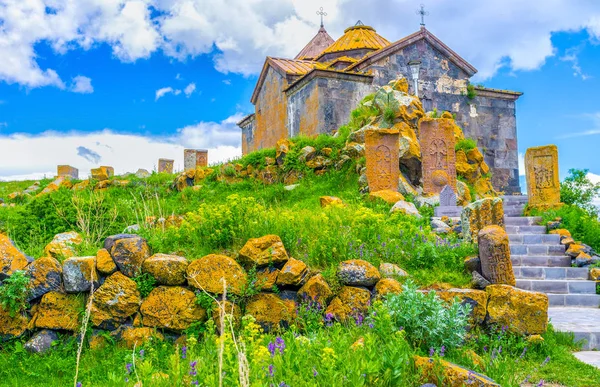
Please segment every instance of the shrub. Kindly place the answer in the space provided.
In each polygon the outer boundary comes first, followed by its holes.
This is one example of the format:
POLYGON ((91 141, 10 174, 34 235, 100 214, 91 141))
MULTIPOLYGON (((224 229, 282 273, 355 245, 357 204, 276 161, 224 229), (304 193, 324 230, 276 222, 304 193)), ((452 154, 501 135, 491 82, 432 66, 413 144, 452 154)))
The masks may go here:
POLYGON ((468 151, 477 147, 477 144, 475 140, 469 138, 465 138, 465 139, 458 141, 455 146, 455 151, 459 151, 460 150, 464 151, 465 153, 468 151))
POLYGON ((566 204, 557 210, 550 210, 542 213, 534 210, 531 215, 541 215, 544 223, 551 221, 558 217, 562 218, 562 227, 570 231, 574 239, 590 245, 595 250, 600 252, 600 223, 597 218, 586 210, 576 205, 570 205, 566 204))
POLYGON ((406 330, 406 336, 415 346, 426 350, 430 348, 440 349, 444 345, 447 349, 456 348, 464 342, 468 321, 468 315, 470 311, 470 305, 462 305, 455 299, 453 303, 448 306, 432 291, 427 294, 419 292, 416 285, 411 281, 404 283, 402 293, 389 295, 385 300, 384 304, 396 328, 406 330))
POLYGON ((29 278, 24 271, 16 270, 10 277, 3 281, 2 285, 0 287, 0 305, 4 310, 9 312, 10 316, 13 317, 18 313, 27 308, 28 304, 27 299, 30 293, 29 284, 29 278))
POLYGON ((569 174, 560 185, 560 190, 561 202, 568 204, 575 205, 585 210, 592 216, 597 217, 598 213, 598 208, 593 204, 593 200, 600 195, 600 183, 593 183, 587 176, 589 170, 570 169, 569 174))
POLYGON ((477 95, 477 93, 473 84, 469 84, 467 87, 467 98, 470 100, 474 99, 477 95))
POLYGON ((151 274, 147 273, 143 273, 136 276, 132 278, 137 285, 138 290, 142 298, 146 298, 150 293, 156 286, 156 280, 151 274))

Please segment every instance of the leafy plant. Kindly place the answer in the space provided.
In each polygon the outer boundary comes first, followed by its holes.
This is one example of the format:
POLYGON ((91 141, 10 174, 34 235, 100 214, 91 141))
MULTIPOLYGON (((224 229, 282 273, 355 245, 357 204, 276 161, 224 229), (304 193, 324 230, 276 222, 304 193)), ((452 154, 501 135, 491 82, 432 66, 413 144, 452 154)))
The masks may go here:
POLYGON ((463 150, 465 153, 472 149, 476 148, 477 144, 475 140, 470 138, 466 138, 457 142, 455 146, 455 151, 463 150))
POLYGON ((156 286, 156 279, 149 273, 142 273, 132 278, 137 285, 138 290, 143 298, 146 298, 150 293, 156 286))
POLYGON ((210 295, 203 291, 198 291, 196 295, 196 304, 200 306, 207 311, 207 315, 211 316, 212 315, 212 311, 215 305, 214 304, 214 300, 210 295))
POLYGON ((30 294, 29 282, 30 280, 29 276, 24 271, 16 270, 9 278, 5 279, 0 287, 0 305, 4 310, 9 312, 10 316, 13 317, 28 307, 28 303, 27 300, 30 294))
POLYGON ((560 190, 561 202, 568 204, 575 205, 585 210, 592 216, 598 217, 598 208, 593 204, 593 200, 600 195, 600 183, 593 183, 588 177, 588 169, 570 169, 569 174, 560 185, 560 190))
POLYGON ((473 100, 477 95, 477 93, 473 84, 469 84, 467 87, 467 93, 466 95, 469 100, 473 100))

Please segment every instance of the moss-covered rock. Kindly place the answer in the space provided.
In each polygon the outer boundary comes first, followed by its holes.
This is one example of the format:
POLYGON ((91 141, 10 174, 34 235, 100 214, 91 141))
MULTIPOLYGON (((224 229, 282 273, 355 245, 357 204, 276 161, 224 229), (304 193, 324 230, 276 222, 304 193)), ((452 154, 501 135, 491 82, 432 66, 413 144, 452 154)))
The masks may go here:
POLYGON ((150 327, 161 328, 179 331, 189 328, 191 324, 206 319, 206 310, 196 303, 196 295, 191 291, 179 286, 159 286, 151 291, 147 298, 141 304, 140 311, 143 317, 143 325, 150 327))
POLYGON ((104 275, 109 275, 113 273, 118 269, 108 250, 103 248, 98 251, 96 257, 96 265, 97 271, 104 275))
POLYGON ((274 267, 265 267, 257 271, 256 278, 256 283, 260 291, 271 291, 276 284, 277 280, 280 270, 274 267))
POLYGON ((16 270, 23 270, 33 259, 27 256, 18 249, 15 246, 8 236, 0 233, 0 281, 10 276, 16 270))
POLYGON ((461 289, 453 288, 451 289, 438 291, 437 293, 440 298, 448 303, 452 302, 455 298, 458 298, 459 302, 464 305, 468 305, 471 307, 470 318, 470 323, 473 325, 478 325, 483 323, 486 317, 487 309, 488 294, 484 291, 471 289, 461 289))
POLYGON ((260 267, 269 265, 270 264, 278 264, 285 263, 288 259, 288 255, 283 244, 280 237, 276 235, 267 235, 262 237, 249 239, 239 252, 239 258, 242 263, 251 266, 256 266, 260 267))
POLYGON ((441 378, 443 387, 460 387, 473 385, 479 387, 499 387, 501 386, 485 376, 444 360, 418 356, 414 356, 415 367, 421 372, 421 382, 440 383, 441 378))
POLYGON ((82 295, 60 293, 55 291, 51 291, 43 296, 34 316, 34 326, 37 328, 43 328, 59 330, 78 331, 79 327, 81 313, 85 307, 85 301, 82 295))
POLYGON ((224 282, 227 288, 227 292, 236 295, 241 295, 248 281, 247 275, 243 268, 233 259, 223 255, 211 254, 190 263, 187 269, 188 284, 194 288, 217 294, 223 294, 224 282))
POLYGON ((180 256, 164 254, 155 254, 144 261, 142 265, 142 271, 151 275, 156 279, 157 283, 164 285, 181 285, 186 283, 186 274, 189 262, 186 258, 180 256))
POLYGON ((117 238, 109 251, 112 257, 119 270, 125 275, 129 277, 134 277, 140 274, 141 272, 143 262, 150 256, 150 249, 145 239, 138 236, 124 238, 118 239, 117 238))
POLYGON ((374 293, 376 298, 380 299, 384 297, 388 294, 398 294, 402 292, 402 287, 399 281, 393 278, 382 278, 376 285, 374 289, 374 293))
POLYGON ((296 303, 292 300, 283 298, 278 295, 270 293, 261 293, 252 297, 246 305, 246 314, 253 316, 258 324, 267 332, 283 328, 287 328, 296 315, 296 303))
POLYGON ((96 270, 96 263, 95 256, 89 256, 87 257, 73 257, 66 259, 63 263, 63 278, 65 291, 71 293, 85 292, 89 291, 93 283, 95 289, 98 288, 98 284, 99 276, 96 270))
POLYGON ((330 287, 321 274, 317 274, 312 277, 299 289, 298 294, 298 298, 302 301, 307 301, 316 302, 323 307, 325 306, 333 294, 330 287))
POLYGON ((27 273, 30 279, 29 284, 30 293, 28 299, 30 301, 40 297, 49 292, 59 290, 62 286, 62 267, 59 261, 51 257, 42 257, 31 263, 27 268, 27 273))
POLYGON ((521 290, 508 285, 491 285, 486 288, 488 295, 488 299, 486 323, 501 326, 506 326, 509 330, 518 334, 527 335, 541 334, 545 333, 548 322, 548 296, 543 293, 521 290))
POLYGON ((155 340, 164 341, 164 336, 153 328, 145 327, 124 327, 117 332, 113 335, 119 340, 121 344, 127 348, 132 349, 155 340))
POLYGON ((343 322, 347 322, 350 318, 354 318, 358 320, 364 318, 370 304, 371 294, 366 288, 350 286, 344 286, 339 293, 331 302, 327 308, 325 314, 331 316, 338 321, 343 322))
POLYGON ((284 286, 299 286, 305 278, 308 273, 309 269, 305 263, 299 260, 292 258, 290 258, 282 268, 277 278, 277 285, 284 286))
POLYGON ((337 206, 345 206, 345 205, 341 199, 337 197, 333 196, 321 196, 320 199, 320 204, 322 208, 324 208, 332 205, 337 206))
POLYGON ((405 199, 403 195, 397 191, 387 190, 378 191, 369 193, 369 199, 374 201, 377 200, 381 200, 391 205, 392 205, 400 201, 405 199))
POLYGON ((382 278, 377 268, 370 263, 363 260, 355 259, 341 262, 338 267, 337 275, 341 282, 346 285, 357 286, 373 286, 382 278))
POLYGON ((45 247, 45 251, 46 255, 62 260, 66 258, 74 257, 76 254, 76 246, 80 245, 83 241, 81 235, 74 231, 58 234, 57 234, 49 244, 45 247))
POLYGON ((121 324, 128 318, 132 316, 138 311, 141 301, 141 297, 135 282, 120 272, 116 272, 108 277, 103 284, 94 294, 94 298, 92 304, 92 310, 91 321, 94 326, 104 329, 114 329, 121 324))

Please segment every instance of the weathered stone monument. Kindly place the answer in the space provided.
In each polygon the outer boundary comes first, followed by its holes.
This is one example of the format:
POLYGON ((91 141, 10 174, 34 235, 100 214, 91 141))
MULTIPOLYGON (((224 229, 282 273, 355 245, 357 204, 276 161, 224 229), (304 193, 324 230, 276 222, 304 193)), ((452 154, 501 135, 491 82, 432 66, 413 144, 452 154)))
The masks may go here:
POLYGON ((480 231, 478 235, 479 255, 481 262, 482 273, 485 278, 493 284, 504 284, 514 286, 516 285, 510 254, 509 241, 508 236, 502 227, 493 225, 487 226, 480 231))
POLYGON ((208 150, 184 149, 184 168, 186 171, 190 169, 194 169, 197 167, 204 167, 208 166, 208 150))
POLYGON ((501 198, 486 198, 474 202, 466 206, 463 210, 461 216, 461 221, 463 237, 466 241, 472 241, 477 239, 480 230, 488 226, 494 225, 504 228, 504 219, 503 202, 501 198))
POLYGON ((159 159, 158 164, 158 172, 161 173, 167 173, 172 174, 173 172, 174 160, 166 159, 159 159))
POLYGON ((443 187, 440 193, 440 205, 434 209, 435 216, 440 217, 444 216, 453 217, 460 217, 462 212, 463 206, 457 206, 457 196, 453 189, 448 185, 443 187))
POLYGON ((71 177, 73 179, 78 179, 79 177, 79 173, 78 169, 68 165, 58 165, 57 168, 57 175, 58 177, 67 176, 71 177))
POLYGON ((419 123, 419 141, 421 145, 422 159, 423 188, 425 193, 432 194, 439 194, 446 185, 450 186, 453 191, 456 192, 456 167, 455 144, 453 125, 451 120, 447 119, 432 119, 424 118, 419 123))
POLYGON ((111 177, 114 176, 114 168, 109 166, 101 166, 98 168, 91 169, 91 175, 92 179, 98 180, 101 181, 107 180, 111 177))
POLYGON ((365 132, 366 174, 370 192, 375 192, 385 190, 398 191, 399 172, 399 131, 396 129, 372 129, 365 132))
POLYGON ((540 206, 538 205, 551 206, 560 204, 560 191, 558 163, 558 151, 556 145, 549 145, 545 146, 535 147, 527 149, 525 156, 526 177, 528 190, 528 204, 531 206, 540 206))

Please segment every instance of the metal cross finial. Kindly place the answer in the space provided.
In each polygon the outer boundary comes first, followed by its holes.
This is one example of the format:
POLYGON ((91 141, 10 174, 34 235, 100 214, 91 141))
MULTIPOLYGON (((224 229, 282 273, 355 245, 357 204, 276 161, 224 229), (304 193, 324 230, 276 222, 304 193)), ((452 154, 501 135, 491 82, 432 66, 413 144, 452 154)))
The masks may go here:
POLYGON ((420 9, 416 11, 417 14, 421 16, 421 21, 420 25, 423 27, 425 27, 425 22, 424 20, 425 16, 429 15, 429 12, 425 11, 425 8, 423 4, 421 4, 420 7, 420 9))
POLYGON ((321 27, 324 27, 323 21, 323 17, 328 15, 326 14, 328 13, 324 12, 323 7, 320 7, 320 10, 315 13, 318 15, 320 15, 321 19, 321 27))

